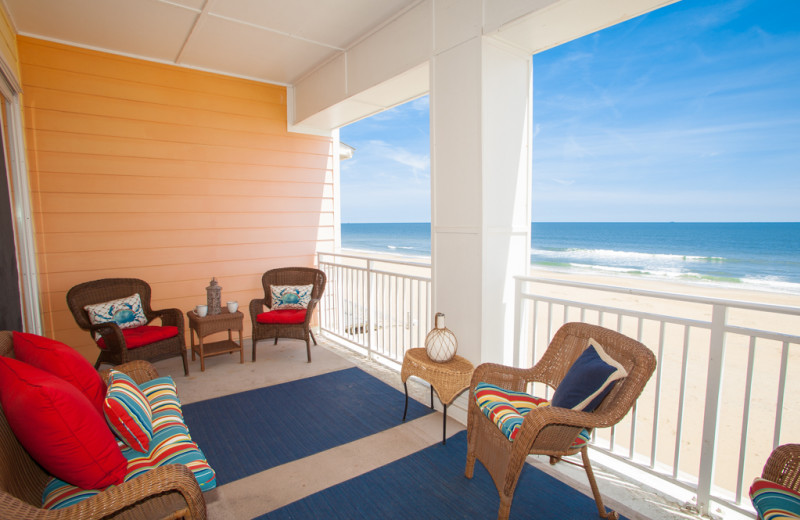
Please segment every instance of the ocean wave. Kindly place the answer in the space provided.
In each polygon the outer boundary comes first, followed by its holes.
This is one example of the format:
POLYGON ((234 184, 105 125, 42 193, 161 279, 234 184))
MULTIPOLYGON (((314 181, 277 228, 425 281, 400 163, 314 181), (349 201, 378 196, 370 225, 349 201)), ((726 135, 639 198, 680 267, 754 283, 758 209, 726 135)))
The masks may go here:
POLYGON ((684 255, 665 253, 649 253, 630 251, 607 249, 554 248, 546 248, 544 249, 531 249, 530 253, 534 256, 557 257, 563 258, 600 260, 620 262, 685 262, 724 263, 733 261, 725 257, 711 256, 684 255))
POLYGON ((610 276, 622 276, 645 277, 659 280, 727 287, 793 294, 800 294, 800 283, 791 282, 774 277, 761 277, 745 276, 741 277, 709 274, 672 268, 658 269, 643 269, 569 262, 533 261, 532 265, 544 269, 562 272, 577 271, 588 273, 604 274, 610 276))
POLYGON ((401 246, 387 245, 387 248, 390 249, 396 249, 409 250, 413 250, 416 249, 412 246, 401 246))

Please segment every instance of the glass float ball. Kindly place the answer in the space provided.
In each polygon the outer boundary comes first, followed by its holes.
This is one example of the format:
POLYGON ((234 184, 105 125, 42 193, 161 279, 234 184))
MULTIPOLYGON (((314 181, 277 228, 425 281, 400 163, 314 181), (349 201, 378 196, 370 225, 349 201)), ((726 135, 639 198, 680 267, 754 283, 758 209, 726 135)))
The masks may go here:
POLYGON ((430 331, 426 337, 425 342, 425 346, 428 357, 433 361, 442 363, 449 361, 455 356, 457 349, 457 340, 453 332, 448 329, 444 326, 444 321, 445 315, 442 313, 437 313, 435 317, 435 328, 430 331))

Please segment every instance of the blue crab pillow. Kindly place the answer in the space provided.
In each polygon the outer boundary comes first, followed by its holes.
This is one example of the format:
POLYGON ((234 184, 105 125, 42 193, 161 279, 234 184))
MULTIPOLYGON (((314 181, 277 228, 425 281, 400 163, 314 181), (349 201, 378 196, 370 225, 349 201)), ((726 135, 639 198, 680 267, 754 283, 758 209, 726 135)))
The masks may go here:
POLYGON ((96 324, 115 322, 121 329, 134 328, 147 323, 147 319, 143 311, 140 296, 137 292, 131 296, 124 298, 107 302, 85 306, 84 308, 87 312, 91 323, 96 324))
POLYGON ((311 299, 311 293, 314 285, 310 284, 309 285, 291 286, 271 285, 272 310, 281 309, 306 309, 311 299))

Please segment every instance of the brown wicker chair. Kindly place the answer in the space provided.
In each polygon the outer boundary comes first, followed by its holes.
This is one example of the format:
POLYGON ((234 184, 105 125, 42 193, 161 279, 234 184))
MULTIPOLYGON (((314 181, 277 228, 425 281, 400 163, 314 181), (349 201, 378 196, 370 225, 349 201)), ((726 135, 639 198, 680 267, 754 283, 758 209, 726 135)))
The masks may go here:
POLYGON ((508 519, 516 485, 528 454, 549 455, 551 464, 558 462, 564 456, 580 453, 601 518, 617 518, 615 511, 606 512, 590 464, 587 446, 569 449, 583 428, 589 429, 614 426, 625 416, 634 404, 655 369, 656 361, 652 352, 642 344, 621 334, 598 326, 580 323, 567 323, 559 329, 540 361, 531 369, 520 369, 494 364, 483 364, 477 367, 472 377, 468 407, 468 439, 466 477, 472 478, 476 458, 483 464, 491 475, 500 496, 498 519, 508 519), (557 388, 571 366, 586 347, 590 337, 599 342, 610 355, 624 366, 628 373, 627 377, 617 382, 612 390, 593 413, 555 407, 542 407, 527 413, 514 442, 510 441, 492 421, 484 415, 475 402, 475 387, 480 382, 487 382, 512 391, 527 391, 528 383, 536 381, 557 388))
POLYGON ((800 444, 787 444, 776 447, 770 455, 763 469, 761 478, 784 486, 800 493, 800 444))
POLYGON ((79 327, 89 332, 94 342, 96 332, 101 334, 107 348, 101 350, 94 367, 98 368, 103 363, 118 365, 134 360, 156 361, 177 356, 182 356, 185 375, 189 375, 188 361, 185 346, 183 313, 178 309, 151 310, 151 289, 148 283, 140 279, 128 278, 109 278, 82 283, 71 288, 66 295, 67 304, 79 327), (122 332, 118 325, 112 323, 93 325, 84 306, 101 303, 130 296, 136 293, 140 295, 143 310, 149 323, 156 318, 160 318, 163 325, 177 327, 179 335, 132 349, 128 349, 122 332))
POLYGON ((251 300, 249 307, 252 325, 252 360, 256 361, 256 345, 259 340, 274 338, 274 344, 277 344, 278 338, 288 338, 305 340, 307 348, 307 359, 310 364, 311 356, 309 337, 317 345, 316 339, 310 329, 310 321, 314 311, 324 291, 326 283, 326 274, 319 269, 302 267, 289 267, 269 270, 262 277, 262 281, 265 297, 251 300), (313 285, 310 301, 307 308, 304 322, 294 324, 258 323, 257 316, 265 311, 264 307, 272 308, 271 285, 313 285))
MULTIPOLYGON (((30 456, 16 438, 0 407, 0 519, 50 519, 75 520, 109 518, 145 520, 155 518, 173 518, 206 519, 206 506, 202 492, 193 474, 186 466, 175 464, 159 467, 118 486, 112 486, 99 494, 72 506, 56 510, 41 509, 42 491, 51 477, 30 456)), ((138 383, 150 380, 158 376, 153 366, 144 361, 134 361, 115 368, 130 375, 138 383)), ((13 337, 11 331, 0 331, 0 355, 14 358, 13 337)))

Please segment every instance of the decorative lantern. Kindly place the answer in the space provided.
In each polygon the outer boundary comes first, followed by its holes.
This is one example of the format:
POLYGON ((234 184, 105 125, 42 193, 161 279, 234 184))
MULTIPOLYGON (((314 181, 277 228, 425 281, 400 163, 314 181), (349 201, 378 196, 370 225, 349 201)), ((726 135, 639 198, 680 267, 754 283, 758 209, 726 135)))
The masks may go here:
POLYGON ((426 337, 425 342, 425 347, 429 358, 434 361, 442 363, 450 360, 455 356, 457 348, 457 340, 453 332, 445 327, 445 315, 442 313, 436 313, 435 318, 435 328, 430 331, 426 337))
POLYGON ((208 315, 212 315, 221 314, 221 293, 222 287, 218 285, 218 283, 215 278, 212 278, 210 285, 206 288, 207 294, 208 315))

